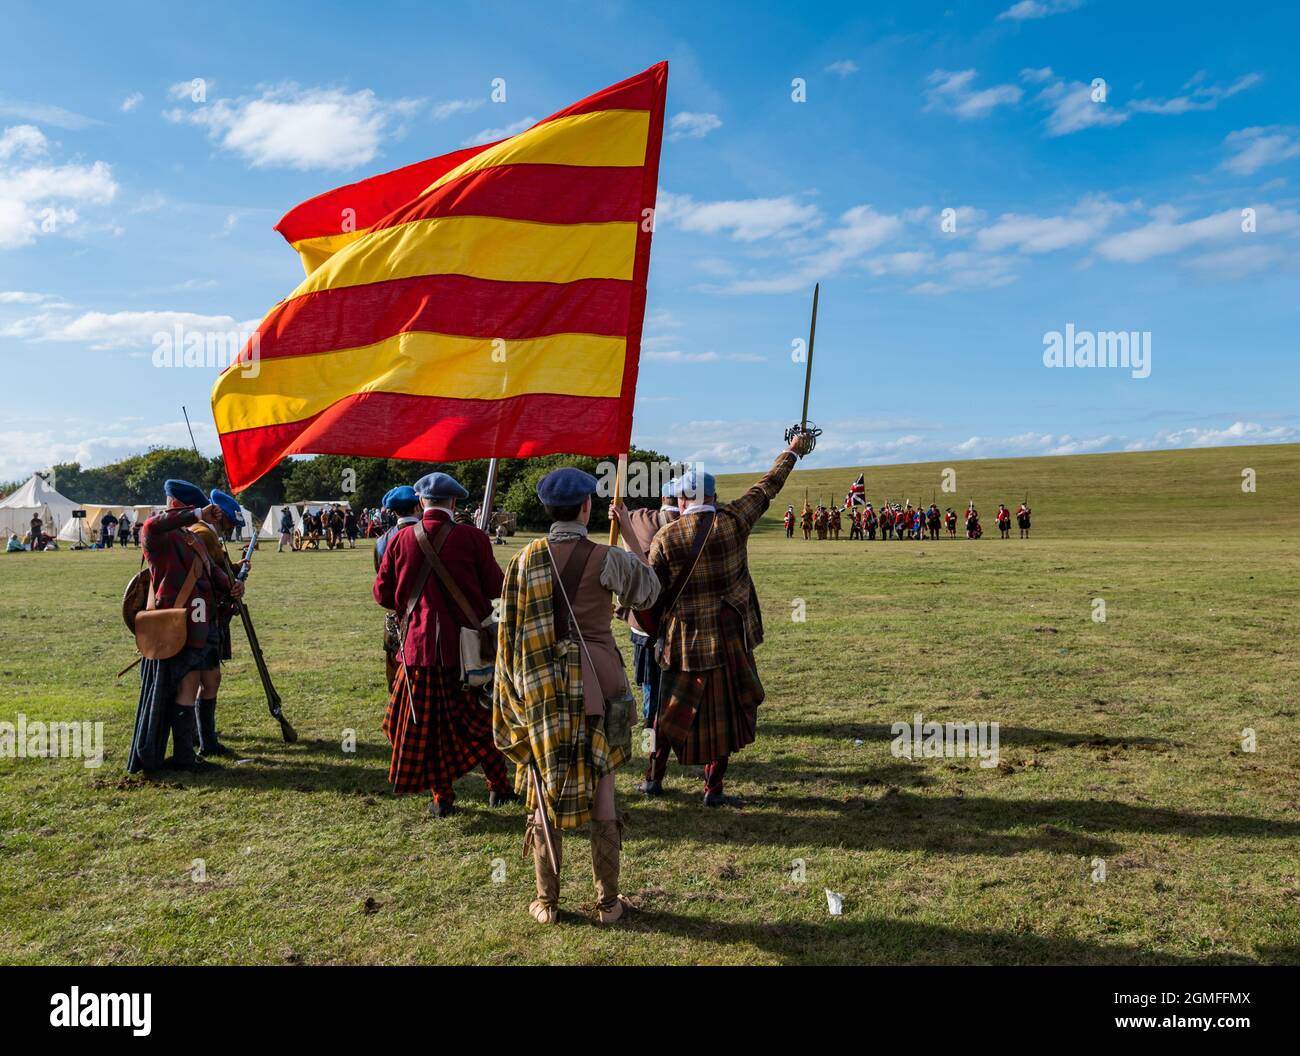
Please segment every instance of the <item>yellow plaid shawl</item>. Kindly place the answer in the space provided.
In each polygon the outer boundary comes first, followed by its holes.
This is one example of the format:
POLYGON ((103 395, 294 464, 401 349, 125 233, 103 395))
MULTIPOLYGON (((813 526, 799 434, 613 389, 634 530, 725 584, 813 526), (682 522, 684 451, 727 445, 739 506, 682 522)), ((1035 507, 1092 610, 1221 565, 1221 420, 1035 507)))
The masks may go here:
POLYGON ((575 636, 555 642, 552 597, 553 569, 546 538, 529 543, 507 566, 499 614, 497 663, 493 692, 493 730, 496 746, 517 765, 516 791, 526 791, 529 811, 537 807, 528 761, 535 758, 540 769, 548 813, 560 828, 573 828, 587 822, 597 780, 627 762, 631 747, 611 747, 605 736, 604 718, 584 715, 580 644, 575 636))

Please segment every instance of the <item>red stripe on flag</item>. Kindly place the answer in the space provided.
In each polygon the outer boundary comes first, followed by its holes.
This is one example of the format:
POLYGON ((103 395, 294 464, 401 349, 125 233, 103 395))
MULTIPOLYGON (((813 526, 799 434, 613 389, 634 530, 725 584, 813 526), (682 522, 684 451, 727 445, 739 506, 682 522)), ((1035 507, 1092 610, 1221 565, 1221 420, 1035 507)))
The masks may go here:
POLYGON ((482 144, 422 161, 325 192, 297 205, 284 216, 275 227, 290 244, 306 238, 338 234, 345 230, 344 221, 350 221, 352 230, 365 229, 414 198, 433 182, 465 161, 487 149, 491 144, 482 144))
POLYGON ((515 164, 487 168, 465 174, 391 214, 375 225, 376 231, 412 221, 458 215, 488 216, 557 224, 640 221, 642 167, 598 167, 533 164, 515 164))
MULTIPOLYGON (((457 275, 434 275, 318 291, 278 305, 259 326, 258 348, 262 359, 319 353, 368 345, 400 332, 423 331, 470 337, 511 340, 563 333, 585 333, 623 337, 633 287, 628 281, 607 279, 585 279, 563 284, 536 282, 504 282, 457 275)), ((240 360, 248 359, 247 348, 240 360)))
POLYGON ((513 457, 528 457, 559 453, 596 456, 616 454, 609 446, 621 412, 618 399, 535 394, 496 400, 472 400, 378 392, 350 395, 318 415, 302 421, 223 434, 220 438, 234 493, 250 485, 288 455, 300 453, 334 454, 414 460, 447 461, 492 457, 503 450, 513 457))

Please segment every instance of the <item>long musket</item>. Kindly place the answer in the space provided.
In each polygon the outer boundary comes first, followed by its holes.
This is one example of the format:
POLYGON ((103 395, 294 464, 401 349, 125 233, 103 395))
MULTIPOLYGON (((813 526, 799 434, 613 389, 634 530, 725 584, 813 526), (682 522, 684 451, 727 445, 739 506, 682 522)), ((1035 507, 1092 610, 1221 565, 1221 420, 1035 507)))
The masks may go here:
MULTIPOLYGON (((298 739, 297 733, 282 713, 282 701, 272 682, 247 606, 242 599, 233 599, 236 609, 240 616, 267 700, 268 709, 272 717, 279 723, 284 741, 288 743, 295 743, 298 739)), ((235 578, 241 582, 246 581, 250 570, 253 553, 257 543, 257 536, 254 531, 235 578)))
MULTIPOLYGON (((248 609, 242 599, 232 599, 242 622, 267 700, 268 710, 280 725, 283 739, 287 743, 295 743, 298 739, 297 733, 282 713, 282 701, 272 682, 248 609)), ((239 582, 245 582, 251 568, 252 556, 258 540, 256 526, 250 526, 250 540, 236 577, 239 582)), ((195 454, 202 461, 203 457, 198 450, 189 421, 186 408, 181 406, 195 454)), ((229 479, 227 474, 227 484, 229 488, 229 479)))

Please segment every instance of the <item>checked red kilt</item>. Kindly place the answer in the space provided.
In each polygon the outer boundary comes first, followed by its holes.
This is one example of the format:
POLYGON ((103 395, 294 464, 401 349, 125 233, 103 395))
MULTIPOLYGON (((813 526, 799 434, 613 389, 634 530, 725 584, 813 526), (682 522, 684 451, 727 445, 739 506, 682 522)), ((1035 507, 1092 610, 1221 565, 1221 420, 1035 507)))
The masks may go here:
POLYGON ((479 703, 479 695, 463 689, 457 669, 439 667, 408 667, 418 723, 413 723, 405 689, 405 674, 399 665, 382 729, 394 748, 388 777, 395 793, 433 792, 441 798, 451 793, 453 783, 481 763, 491 789, 507 792, 511 787, 506 771, 505 759, 493 743, 491 711, 479 703))

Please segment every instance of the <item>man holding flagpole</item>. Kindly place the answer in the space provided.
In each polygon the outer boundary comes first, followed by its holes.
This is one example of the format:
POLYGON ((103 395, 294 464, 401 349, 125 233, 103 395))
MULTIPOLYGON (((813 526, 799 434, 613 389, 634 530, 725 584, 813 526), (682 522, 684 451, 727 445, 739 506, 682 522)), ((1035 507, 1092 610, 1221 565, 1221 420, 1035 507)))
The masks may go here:
POLYGON ((738 499, 719 507, 715 477, 694 467, 679 479, 677 489, 681 517, 655 535, 649 562, 664 585, 666 599, 661 628, 661 677, 654 749, 648 770, 639 790, 649 795, 661 794, 671 748, 683 765, 705 765, 704 804, 711 807, 735 804, 736 798, 725 794, 723 782, 730 755, 756 739, 757 708, 765 697, 752 652, 763 640, 762 621, 756 591, 748 569, 747 542, 751 530, 782 488, 796 461, 813 448, 813 436, 799 432, 765 475, 738 499))

